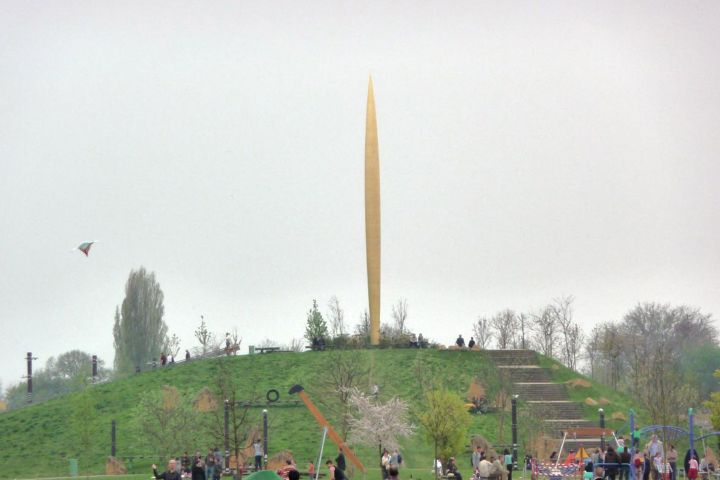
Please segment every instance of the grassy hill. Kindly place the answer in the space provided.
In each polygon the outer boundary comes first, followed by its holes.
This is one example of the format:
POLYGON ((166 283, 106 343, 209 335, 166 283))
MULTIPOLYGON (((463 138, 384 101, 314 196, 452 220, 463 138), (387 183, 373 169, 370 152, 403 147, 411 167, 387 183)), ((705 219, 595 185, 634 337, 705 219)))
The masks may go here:
MULTIPOLYGON (((380 386, 380 400, 397 395, 410 403, 415 412, 421 407, 424 386, 430 380, 464 396, 473 378, 490 383, 496 379, 493 366, 482 352, 439 350, 390 349, 333 352, 277 353, 199 361, 162 368, 105 384, 90 387, 83 393, 76 393, 0 415, 0 455, 3 459, 0 477, 8 478, 68 475, 68 458, 79 458, 81 474, 103 473, 105 461, 110 454, 110 426, 113 419, 117 422, 117 457, 124 461, 132 473, 146 473, 151 463, 160 461, 155 447, 142 432, 135 418, 137 406, 143 397, 168 385, 177 388, 183 396, 194 398, 203 387, 214 387, 221 372, 230 372, 237 384, 237 399, 261 398, 262 402, 249 410, 248 417, 250 426, 261 426, 263 407, 269 410, 269 453, 290 449, 300 465, 317 456, 321 432, 307 408, 286 403, 296 399, 286 393, 293 384, 302 384, 311 398, 336 427, 340 418, 329 409, 334 393, 326 381, 339 360, 338 355, 352 355, 353 361, 366 365, 369 372, 359 385, 366 390, 374 383, 380 386), (266 392, 271 389, 280 391, 280 402, 271 406, 263 405, 266 392)), ((473 415, 468 435, 479 433, 492 442, 510 443, 509 413, 473 415), (504 430, 501 435, 498 429, 500 415, 505 415, 504 430)), ((433 455, 431 448, 420 429, 403 443, 403 456, 408 466, 430 470, 433 455)), ((186 446, 189 452, 206 450, 218 443, 206 430, 192 428, 193 443, 186 446)), ((376 449, 360 448, 358 454, 367 467, 376 464, 376 449)), ((548 364, 558 380, 578 375, 553 366, 551 360, 541 360, 548 364)), ((603 391, 604 395, 623 409, 629 406, 628 399, 603 391)), ((597 419, 597 410, 588 409, 588 419, 597 419)), ((335 447, 329 444, 326 457, 336 455, 335 447)), ((470 460, 460 459, 459 466, 466 469, 470 460)), ((524 428, 520 427, 522 443, 524 428)))

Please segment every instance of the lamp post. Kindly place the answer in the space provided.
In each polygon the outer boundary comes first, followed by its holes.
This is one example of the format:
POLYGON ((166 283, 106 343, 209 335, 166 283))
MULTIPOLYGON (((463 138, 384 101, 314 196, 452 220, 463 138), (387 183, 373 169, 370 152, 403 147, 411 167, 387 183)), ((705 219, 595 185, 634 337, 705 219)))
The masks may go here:
POLYGON ((226 470, 230 469, 229 433, 229 419, 230 403, 228 399, 225 399, 224 404, 224 437, 225 459, 224 466, 226 470))
POLYGON ((517 468, 518 433, 517 428, 517 400, 519 396, 516 394, 512 396, 511 403, 511 411, 512 433, 512 458, 513 468, 517 468))
POLYGON ((264 459, 264 463, 265 469, 267 469, 268 457, 268 413, 267 409, 263 409, 263 435, 264 459))
MULTIPOLYGON (((603 407, 598 409, 599 415, 599 425, 601 429, 605 429, 605 416, 603 407)), ((601 435, 600 441, 600 445, 601 451, 605 451, 605 439, 604 432, 602 432, 601 435)))
POLYGON ((33 357, 31 352, 27 352, 26 361, 27 359, 27 374, 25 378, 27 379, 27 402, 28 404, 32 403, 33 390, 32 379, 32 361, 37 359, 37 357, 33 357))

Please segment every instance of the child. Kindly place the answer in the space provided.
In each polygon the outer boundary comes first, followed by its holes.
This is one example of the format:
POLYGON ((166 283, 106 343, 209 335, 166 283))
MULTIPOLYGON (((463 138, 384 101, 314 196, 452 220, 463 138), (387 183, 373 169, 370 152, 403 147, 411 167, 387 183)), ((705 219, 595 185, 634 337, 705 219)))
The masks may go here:
POLYGON ((698 469, 699 465, 698 464, 697 457, 693 455, 690 460, 689 463, 688 479, 693 480, 697 479, 698 475, 698 469))

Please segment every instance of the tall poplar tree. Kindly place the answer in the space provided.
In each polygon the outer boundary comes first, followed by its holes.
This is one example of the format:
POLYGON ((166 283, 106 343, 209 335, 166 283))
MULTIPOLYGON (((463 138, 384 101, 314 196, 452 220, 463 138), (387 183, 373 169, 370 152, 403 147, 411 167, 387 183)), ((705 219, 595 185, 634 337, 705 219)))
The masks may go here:
POLYGON ((154 359, 158 359, 162 350, 167 344, 167 326, 163 320, 164 310, 163 301, 164 295, 153 273, 148 273, 143 266, 136 270, 131 271, 125 287, 125 297, 121 307, 116 307, 113 331, 115 352, 114 366, 117 374, 132 373, 137 366, 141 367, 154 359))

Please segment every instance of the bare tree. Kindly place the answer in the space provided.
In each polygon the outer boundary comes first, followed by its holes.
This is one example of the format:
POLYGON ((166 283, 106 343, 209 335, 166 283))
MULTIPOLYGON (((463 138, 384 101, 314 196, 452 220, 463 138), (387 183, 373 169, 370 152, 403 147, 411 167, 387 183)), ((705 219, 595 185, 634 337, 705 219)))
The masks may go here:
POLYGON ((398 300, 396 304, 392 306, 392 316, 394 320, 395 324, 395 328, 399 335, 402 335, 405 331, 405 326, 408 314, 407 303, 406 299, 403 298, 398 300))
POLYGON ((533 328, 533 335, 532 337, 535 348, 543 354, 549 357, 553 357, 556 352, 556 346, 558 342, 556 328, 557 330, 556 319, 549 307, 545 307, 538 313, 532 315, 535 321, 533 328))
POLYGON ((207 431, 218 445, 224 442, 224 420, 225 404, 227 404, 229 419, 230 447, 237 464, 241 462, 240 456, 242 450, 248 446, 250 442, 248 436, 252 422, 249 415, 252 405, 259 400, 260 396, 254 391, 245 394, 240 399, 238 379, 230 364, 223 358, 217 364, 213 385, 213 406, 208 413, 205 423, 207 431))
POLYGON ((344 311, 340 306, 337 296, 333 295, 328 302, 329 313, 328 318, 332 339, 345 334, 344 311))
POLYGON ((180 338, 174 333, 167 339, 167 343, 165 349, 168 353, 173 358, 177 356, 180 350, 181 345, 180 344, 180 338))
POLYGON ((524 313, 517 314, 517 323, 519 330, 518 343, 518 347, 522 349, 526 349, 529 347, 529 343, 526 338, 526 333, 528 322, 528 315, 524 313))
POLYGON ((578 370, 579 362, 582 351, 585 341, 585 335, 578 324, 574 323, 571 328, 567 338, 568 344, 569 345, 568 350, 569 357, 570 362, 568 366, 576 371, 578 370))
POLYGON ((600 360, 602 354, 601 350, 602 344, 602 327, 599 325, 595 325, 592 329, 590 334, 585 344, 584 345, 586 365, 586 372, 592 380, 597 380, 596 371, 597 364, 600 360))
POLYGON ((235 350, 236 355, 239 349, 242 342, 242 338, 239 334, 238 328, 237 327, 233 327, 230 333, 230 337, 232 344, 233 345, 237 346, 237 350, 235 350))
POLYGON ((205 354, 217 348, 218 344, 214 334, 210 332, 204 320, 204 316, 201 315, 201 323, 199 327, 195 330, 194 334, 199 343, 200 343, 201 349, 200 353, 204 355, 205 354))
POLYGON ((495 333, 498 349, 506 349, 513 348, 516 346, 514 341, 517 324, 516 316, 514 311, 510 309, 507 309, 497 313, 491 320, 490 324, 495 333))
POLYGON ((350 411, 351 404, 350 397, 353 391, 363 384, 367 384, 367 379, 370 369, 367 358, 361 350, 335 350, 329 355, 327 368, 321 369, 316 383, 321 389, 320 403, 337 416, 340 420, 340 434, 345 441, 350 431, 350 422, 351 418, 350 411))
POLYGON ((359 323, 355 326, 355 331, 357 335, 369 340, 370 332, 370 320, 368 310, 367 312, 367 308, 360 316, 359 323))
POLYGON ((492 333, 491 329, 490 322, 486 317, 478 317, 477 322, 473 324, 473 330, 475 337, 476 341, 476 345, 481 349, 487 349, 490 345, 492 337, 492 333))
POLYGON ((562 363, 576 371, 577 355, 580 347, 577 344, 578 340, 582 340, 579 328, 573 319, 573 307, 574 297, 571 295, 557 298, 548 306, 550 313, 554 316, 555 322, 561 334, 560 341, 560 353, 562 363))

